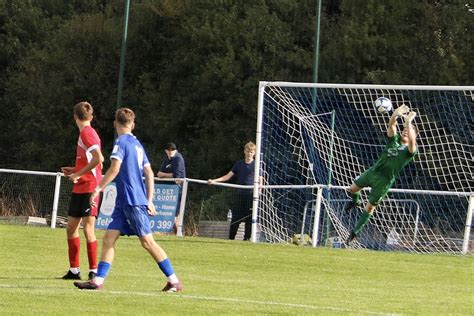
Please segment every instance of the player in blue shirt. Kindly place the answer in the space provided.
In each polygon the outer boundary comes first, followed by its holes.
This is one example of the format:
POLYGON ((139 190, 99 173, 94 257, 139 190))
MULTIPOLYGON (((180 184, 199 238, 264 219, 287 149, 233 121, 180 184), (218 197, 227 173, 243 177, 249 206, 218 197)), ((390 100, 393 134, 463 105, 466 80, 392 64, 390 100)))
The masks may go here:
POLYGON ((154 180, 153 172, 143 147, 132 133, 135 125, 135 114, 131 109, 121 108, 116 111, 114 124, 118 137, 115 142, 111 157, 111 165, 99 184, 90 198, 91 205, 95 204, 94 199, 105 186, 115 179, 117 194, 115 206, 112 216, 112 221, 109 225, 103 239, 101 258, 99 263, 96 277, 88 282, 74 282, 74 285, 80 289, 96 290, 102 288, 105 279, 110 269, 114 258, 115 244, 120 235, 137 235, 142 245, 151 255, 167 278, 168 282, 162 290, 168 292, 176 292, 182 289, 181 283, 175 274, 172 265, 165 252, 154 240, 148 215, 156 215, 156 210, 152 201, 153 196, 154 180))

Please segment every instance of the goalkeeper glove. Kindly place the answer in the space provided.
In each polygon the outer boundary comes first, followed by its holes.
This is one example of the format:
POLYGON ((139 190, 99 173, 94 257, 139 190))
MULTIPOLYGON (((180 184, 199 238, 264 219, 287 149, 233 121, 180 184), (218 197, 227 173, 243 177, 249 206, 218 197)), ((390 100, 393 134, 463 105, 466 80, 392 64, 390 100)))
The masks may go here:
POLYGON ((403 104, 396 109, 395 109, 393 114, 397 116, 398 117, 403 116, 409 112, 410 110, 408 106, 404 104, 403 104))
POLYGON ((415 117, 416 117, 417 113, 413 111, 412 111, 408 113, 408 115, 404 117, 404 127, 407 128, 411 123, 415 117))

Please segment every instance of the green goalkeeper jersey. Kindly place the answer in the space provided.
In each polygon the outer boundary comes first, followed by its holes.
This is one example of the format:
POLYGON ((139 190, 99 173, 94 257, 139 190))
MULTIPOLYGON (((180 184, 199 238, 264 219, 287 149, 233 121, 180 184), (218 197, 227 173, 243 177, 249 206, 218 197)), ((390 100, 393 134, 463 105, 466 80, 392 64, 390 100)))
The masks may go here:
POLYGON ((388 142, 379 158, 370 169, 378 174, 391 179, 395 178, 406 165, 413 160, 414 156, 418 153, 416 149, 414 153, 409 152, 407 145, 400 143, 400 136, 397 134, 389 138, 388 142))

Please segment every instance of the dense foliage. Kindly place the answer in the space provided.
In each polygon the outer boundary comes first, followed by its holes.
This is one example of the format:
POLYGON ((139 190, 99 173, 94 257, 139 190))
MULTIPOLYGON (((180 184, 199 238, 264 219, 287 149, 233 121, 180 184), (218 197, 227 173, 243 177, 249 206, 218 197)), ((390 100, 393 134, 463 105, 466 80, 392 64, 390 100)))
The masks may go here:
MULTIPOLYGON (((312 81, 317 0, 299 0, 131 0, 123 96, 123 104, 136 110, 138 119, 135 133, 143 142, 156 169, 163 156, 162 145, 171 140, 177 143, 186 159, 188 177, 205 179, 223 174, 230 168, 233 161, 241 157, 243 143, 255 138, 257 89, 259 80, 312 81)), ((108 156, 114 136, 112 120, 116 104, 124 6, 124 0, 93 0, 71 1, 37 0, 0 0, 0 99, 2 106, 2 123, 0 127, 0 167, 51 171, 73 163, 77 131, 72 118, 72 106, 80 100, 88 100, 94 105, 96 112, 94 124, 104 141, 104 153, 108 156)), ((464 1, 337 0, 322 2, 319 82, 357 83, 473 85, 472 32, 470 28, 474 15, 464 1)))

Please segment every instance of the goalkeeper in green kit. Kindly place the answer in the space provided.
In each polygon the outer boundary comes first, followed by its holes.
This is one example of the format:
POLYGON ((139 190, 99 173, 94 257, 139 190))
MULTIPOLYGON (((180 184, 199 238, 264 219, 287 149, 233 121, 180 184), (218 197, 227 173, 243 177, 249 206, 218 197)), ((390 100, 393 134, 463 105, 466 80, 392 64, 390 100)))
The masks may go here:
POLYGON ((416 115, 416 112, 411 112, 407 105, 402 104, 393 113, 390 119, 387 130, 388 142, 378 160, 367 170, 354 180, 348 191, 352 199, 345 207, 346 211, 358 206, 362 206, 360 194, 361 189, 365 187, 372 187, 368 197, 368 201, 363 212, 349 236, 345 245, 349 245, 360 233, 365 224, 370 220, 375 209, 380 202, 387 194, 389 190, 395 182, 396 177, 407 164, 412 161, 417 152, 416 141, 418 131, 412 122, 416 115), (404 129, 399 136, 397 132, 397 119, 401 117, 404 119, 404 129))

